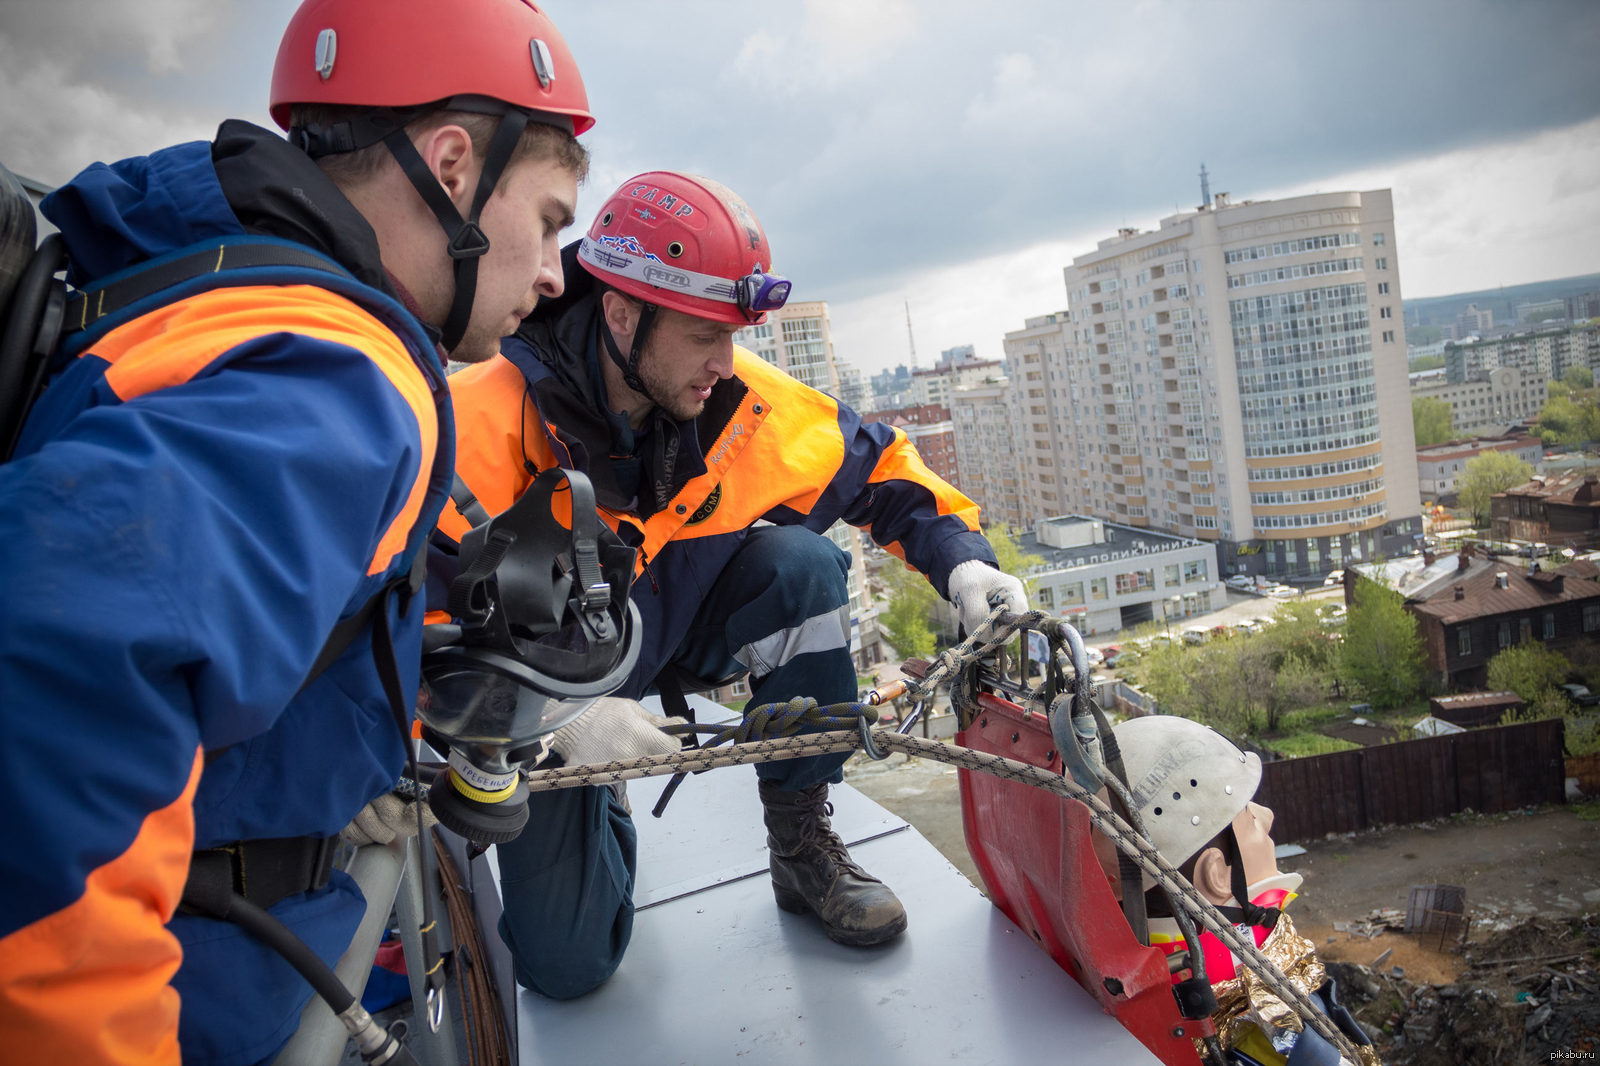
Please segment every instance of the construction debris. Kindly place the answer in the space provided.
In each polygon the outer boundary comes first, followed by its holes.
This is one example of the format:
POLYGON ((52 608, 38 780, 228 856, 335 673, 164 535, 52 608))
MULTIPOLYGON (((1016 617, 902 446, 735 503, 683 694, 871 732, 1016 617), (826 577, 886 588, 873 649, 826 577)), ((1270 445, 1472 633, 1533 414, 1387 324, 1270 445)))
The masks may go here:
POLYGON ((1328 962, 1328 974, 1339 981, 1343 1000, 1378 1045, 1382 1061, 1391 1066, 1480 1066, 1592 1059, 1600 1054, 1600 917, 1595 913, 1567 921, 1533 917, 1496 933, 1484 933, 1466 946, 1467 973, 1453 983, 1435 984, 1406 980, 1403 968, 1377 969, 1389 954, 1380 955, 1371 967, 1347 962, 1328 962))

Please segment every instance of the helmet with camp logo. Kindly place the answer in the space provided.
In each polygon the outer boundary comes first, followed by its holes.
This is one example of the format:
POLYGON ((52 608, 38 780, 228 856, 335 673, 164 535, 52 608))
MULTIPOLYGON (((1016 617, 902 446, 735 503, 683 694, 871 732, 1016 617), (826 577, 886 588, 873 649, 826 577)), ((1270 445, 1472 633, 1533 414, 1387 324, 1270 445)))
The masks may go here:
POLYGON ((585 269, 603 282, 650 305, 739 326, 759 324, 788 300, 791 282, 773 273, 771 250, 760 222, 741 197, 719 183, 703 177, 673 172, 646 172, 626 181, 605 203, 579 246, 578 257, 585 269))

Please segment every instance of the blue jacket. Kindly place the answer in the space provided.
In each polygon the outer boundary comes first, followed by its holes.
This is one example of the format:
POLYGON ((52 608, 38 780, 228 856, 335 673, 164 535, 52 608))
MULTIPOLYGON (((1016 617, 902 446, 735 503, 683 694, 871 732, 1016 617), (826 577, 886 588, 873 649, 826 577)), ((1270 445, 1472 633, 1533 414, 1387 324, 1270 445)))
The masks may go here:
MULTIPOLYGON (((302 691, 302 685, 331 628, 390 579, 405 572, 442 505, 453 460, 453 424, 442 370, 430 335, 391 293, 370 226, 307 158, 267 131, 230 121, 212 144, 193 143, 85 171, 43 204, 69 244, 77 285, 184 248, 264 235, 308 246, 344 268, 345 274, 261 267, 223 288, 204 278, 132 309, 109 328, 69 340, 12 462, 0 468, 0 589, 0 813, 8 832, 0 857, 0 1027, 24 1059, 83 1062, 174 1061, 180 1037, 184 1062, 251 1063, 267 1058, 291 1035, 310 990, 300 977, 236 926, 173 913, 192 851, 250 839, 334 835, 372 798, 393 787, 405 753, 372 659, 370 629, 302 691)), ((343 952, 366 906, 353 882, 338 872, 324 890, 288 898, 272 909, 330 963, 343 952)), ((388 606, 404 692, 417 691, 422 612, 388 606)))

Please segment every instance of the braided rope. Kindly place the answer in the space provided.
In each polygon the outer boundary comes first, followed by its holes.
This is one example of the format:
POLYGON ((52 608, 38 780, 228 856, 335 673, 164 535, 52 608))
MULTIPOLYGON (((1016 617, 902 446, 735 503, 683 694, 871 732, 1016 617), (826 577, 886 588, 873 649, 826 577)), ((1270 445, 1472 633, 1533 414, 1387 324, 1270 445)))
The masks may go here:
MULTIPOLYGON (((886 730, 860 728, 861 720, 876 721, 878 708, 864 703, 843 703, 822 707, 810 698, 798 697, 783 704, 769 704, 747 709, 741 722, 719 730, 711 745, 734 741, 729 747, 700 747, 662 755, 533 771, 526 775, 529 791, 604 785, 643 777, 693 773, 726 766, 760 763, 856 750, 871 740, 882 751, 922 757, 1039 788, 1082 802, 1089 809, 1091 823, 1248 967, 1282 1001, 1293 1005, 1301 1019, 1354 1063, 1361 1060, 1349 1038, 1257 948, 1252 937, 1242 936, 1228 919, 1159 854, 1154 845, 1100 799, 1069 777, 1000 756, 886 730), (800 728, 832 725, 840 731, 799 732, 800 728)), ((1006 609, 998 606, 969 638, 937 656, 922 679, 907 682, 907 692, 917 700, 931 695, 937 686, 960 678, 972 665, 1006 643, 1019 630, 1060 624, 1038 610, 1000 620, 1006 609)))
MULTIPOLYGON (((1000 756, 884 730, 874 730, 873 739, 886 751, 927 758, 1051 791, 1086 804, 1093 824, 1186 908, 1262 979, 1264 984, 1284 1002, 1294 1004, 1302 1018, 1353 1062, 1360 1061, 1348 1040, 1305 995, 1293 986, 1248 938, 1242 937, 1228 920, 1107 805, 1067 777, 1000 756)), ((859 733, 840 731, 742 743, 724 749, 689 749, 678 753, 537 771, 527 776, 530 791, 604 785, 632 779, 855 750, 862 746, 859 733)))

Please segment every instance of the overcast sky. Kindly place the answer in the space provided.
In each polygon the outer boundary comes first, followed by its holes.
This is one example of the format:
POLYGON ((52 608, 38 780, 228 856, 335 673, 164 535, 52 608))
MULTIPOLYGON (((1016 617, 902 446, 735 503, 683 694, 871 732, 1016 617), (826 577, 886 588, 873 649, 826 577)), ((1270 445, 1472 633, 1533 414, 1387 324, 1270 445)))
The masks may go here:
MULTIPOLYGON (((581 64, 598 125, 586 138, 595 163, 578 212, 583 227, 607 193, 634 172, 660 168, 704 172, 741 192, 762 219, 796 298, 829 300, 838 355, 870 372, 908 360, 905 304, 909 302, 920 364, 958 343, 998 358, 1004 332, 1066 304, 1060 268, 1121 226, 1152 229, 1162 217, 1199 204, 1199 164, 1237 201, 1336 189, 1393 187, 1402 289, 1412 298, 1600 271, 1600 4, 1592 0, 1319 2, 1072 3, 1061 0, 823 0, 760 4, 727 0, 550 0, 546 6, 581 64)), ((26 176, 57 184, 87 164, 210 134, 230 115, 267 124, 264 99, 278 40, 293 0, 0 0, 0 161, 26 176)))

